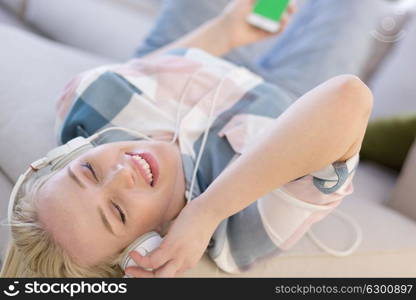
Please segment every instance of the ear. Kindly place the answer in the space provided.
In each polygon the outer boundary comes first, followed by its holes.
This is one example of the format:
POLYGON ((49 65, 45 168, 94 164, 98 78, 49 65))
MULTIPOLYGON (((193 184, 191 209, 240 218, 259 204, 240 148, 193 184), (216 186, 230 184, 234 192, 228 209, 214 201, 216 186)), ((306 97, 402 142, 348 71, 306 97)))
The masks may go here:
POLYGON ((162 223, 156 226, 156 228, 154 229, 158 234, 162 236, 165 235, 166 231, 167 226, 168 228, 168 223, 170 222, 165 222, 167 223, 162 223))
POLYGON ((155 229, 156 232, 160 234, 159 235, 163 237, 165 235, 166 235, 169 228, 172 222, 171 221, 167 221, 167 222, 163 224, 159 224, 155 229))

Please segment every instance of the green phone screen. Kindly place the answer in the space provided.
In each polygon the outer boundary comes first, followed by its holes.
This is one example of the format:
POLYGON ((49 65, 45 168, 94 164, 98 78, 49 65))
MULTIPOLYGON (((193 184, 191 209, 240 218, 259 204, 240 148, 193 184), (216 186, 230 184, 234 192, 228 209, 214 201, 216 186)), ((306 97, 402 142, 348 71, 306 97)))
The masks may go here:
POLYGON ((253 9, 253 12, 264 17, 275 21, 279 21, 283 13, 286 9, 288 5, 290 0, 257 0, 253 9))

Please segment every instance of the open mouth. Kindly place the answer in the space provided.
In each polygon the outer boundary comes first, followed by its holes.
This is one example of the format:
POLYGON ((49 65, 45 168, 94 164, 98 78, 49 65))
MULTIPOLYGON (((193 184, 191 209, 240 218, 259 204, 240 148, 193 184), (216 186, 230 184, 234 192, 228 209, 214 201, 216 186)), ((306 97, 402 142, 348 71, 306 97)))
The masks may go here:
POLYGON ((134 152, 126 152, 126 154, 131 156, 133 163, 147 183, 152 187, 154 187, 158 180, 159 171, 157 162, 153 155, 147 152, 138 153, 134 152))

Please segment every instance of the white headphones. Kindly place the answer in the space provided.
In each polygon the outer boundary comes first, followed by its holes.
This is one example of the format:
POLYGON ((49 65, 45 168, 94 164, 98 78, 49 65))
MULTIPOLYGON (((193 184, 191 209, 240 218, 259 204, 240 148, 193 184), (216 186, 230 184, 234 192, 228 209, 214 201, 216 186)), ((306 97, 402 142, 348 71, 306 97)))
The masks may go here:
MULTIPOLYGON (((12 191, 9 202, 8 211, 8 220, 10 225, 12 216, 16 203, 16 197, 24 181, 38 171, 49 166, 51 171, 60 169, 77 157, 94 147, 93 141, 104 133, 111 130, 121 130, 133 135, 152 141, 153 139, 137 131, 121 127, 108 127, 87 138, 79 136, 69 141, 65 144, 53 149, 48 152, 46 156, 33 162, 24 174, 20 175, 12 191)), ((146 255, 158 247, 162 243, 162 238, 157 232, 151 231, 140 236, 134 241, 123 251, 119 264, 123 270, 129 266, 136 265, 129 255, 132 250, 136 250, 142 255, 146 255)), ((186 195, 187 203, 191 200, 193 187, 201 157, 206 143, 208 132, 211 126, 214 109, 221 88, 228 76, 232 72, 228 72, 222 79, 218 85, 212 103, 208 120, 208 125, 205 131, 203 139, 193 173, 189 193, 186 195)), ((185 86, 182 94, 177 112, 174 137, 169 143, 175 143, 178 133, 178 123, 183 100, 188 86, 191 81, 191 79, 204 69, 199 69, 190 76, 185 86)))

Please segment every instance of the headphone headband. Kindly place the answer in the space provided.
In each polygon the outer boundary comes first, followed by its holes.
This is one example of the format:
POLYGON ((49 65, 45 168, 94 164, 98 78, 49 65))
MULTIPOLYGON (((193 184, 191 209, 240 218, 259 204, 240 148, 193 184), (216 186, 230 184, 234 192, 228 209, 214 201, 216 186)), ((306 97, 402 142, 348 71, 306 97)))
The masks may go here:
POLYGON ((16 201, 16 197, 24 181, 36 172, 50 165, 51 165, 51 171, 57 170, 76 157, 88 150, 94 147, 89 140, 83 137, 76 137, 65 144, 57 147, 49 151, 46 156, 35 161, 30 164, 29 167, 24 174, 20 175, 16 183, 13 188, 9 201, 8 212, 8 221, 10 224, 11 220, 13 211, 16 201))

